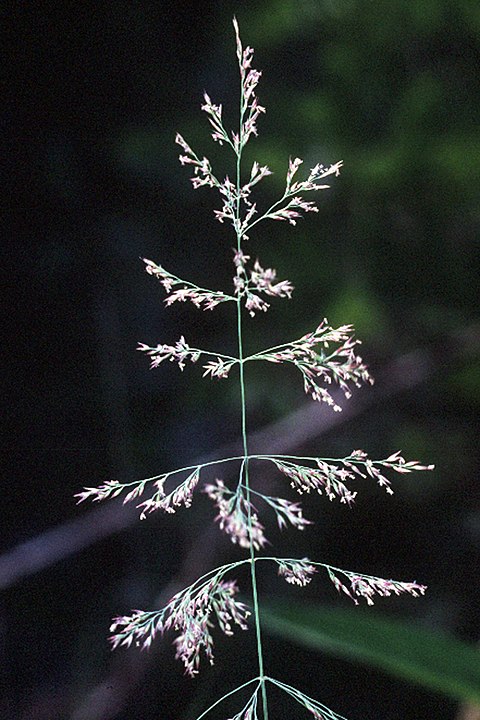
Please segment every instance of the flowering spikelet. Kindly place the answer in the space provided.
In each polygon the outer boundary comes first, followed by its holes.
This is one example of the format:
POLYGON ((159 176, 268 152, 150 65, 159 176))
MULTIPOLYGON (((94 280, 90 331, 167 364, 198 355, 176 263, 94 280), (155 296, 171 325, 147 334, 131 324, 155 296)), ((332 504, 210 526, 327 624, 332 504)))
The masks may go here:
POLYGON ((329 500, 340 499, 340 502, 350 505, 354 502, 357 493, 352 491, 347 487, 346 482, 354 477, 353 474, 342 468, 320 461, 318 463, 318 468, 313 468, 295 463, 285 461, 272 458, 272 460, 279 470, 287 476, 291 481, 291 485, 299 494, 308 493, 313 490, 321 495, 325 493, 329 500))
POLYGON ((191 507, 194 491, 199 481, 200 475, 198 466, 189 476, 168 495, 164 495, 163 484, 164 481, 156 481, 156 485, 158 489, 157 493, 137 506, 142 509, 140 519, 145 519, 148 514, 160 509, 171 514, 175 513, 176 509, 182 505, 186 508, 191 507))
POLYGON ((228 535, 233 543, 245 548, 249 548, 251 543, 256 550, 260 550, 268 542, 264 534, 264 527, 260 522, 253 504, 248 501, 239 487, 235 493, 226 487, 222 480, 216 479, 215 484, 209 484, 205 486, 204 491, 214 502, 218 510, 218 514, 215 519, 219 524, 220 529, 228 535))
MULTIPOLYGON (((430 471, 434 469, 434 464, 424 465, 417 460, 407 461, 401 456, 401 451, 397 451, 381 462, 380 460, 380 464, 386 467, 390 467, 398 473, 405 474, 415 471, 421 471, 425 470, 430 471)), ((366 462, 367 468, 370 467, 366 462)))
POLYGON ((238 250, 234 250, 234 263, 236 267, 236 275, 234 279, 235 294, 239 297, 245 297, 245 306, 249 313, 253 317, 257 311, 265 311, 269 308, 269 304, 256 293, 264 293, 272 297, 286 298, 290 299, 294 288, 288 280, 276 282, 276 271, 272 268, 263 269, 258 260, 255 261, 253 269, 247 269, 247 263, 251 258, 238 250))
POLYGON ((202 351, 191 349, 182 335, 175 345, 159 344, 155 347, 151 347, 143 343, 138 343, 137 350, 144 352, 152 358, 151 365, 152 369, 159 366, 164 360, 168 360, 172 362, 176 362, 181 370, 183 370, 187 360, 196 363, 201 355, 202 351))
POLYGON ((215 359, 217 360, 210 361, 203 366, 204 370, 203 377, 205 377, 209 375, 213 378, 227 378, 231 369, 235 363, 235 361, 226 361, 220 358, 215 359))
POLYGON ((289 281, 284 281, 276 282, 276 271, 271 268, 263 269, 257 259, 254 265, 254 269, 250 271, 250 282, 257 290, 265 293, 271 296, 291 298, 293 287, 289 281))
POLYGON ((288 583, 298 585, 302 587, 306 586, 311 580, 313 576, 317 571, 316 567, 312 565, 308 559, 304 558, 303 560, 285 560, 277 559, 277 563, 279 567, 278 572, 279 576, 282 576, 288 583))
POLYGON ((306 519, 303 515, 303 511, 300 503, 294 503, 284 498, 267 496, 258 493, 265 502, 274 510, 279 528, 281 530, 287 527, 287 523, 299 530, 304 530, 306 526, 313 524, 310 520, 306 519))

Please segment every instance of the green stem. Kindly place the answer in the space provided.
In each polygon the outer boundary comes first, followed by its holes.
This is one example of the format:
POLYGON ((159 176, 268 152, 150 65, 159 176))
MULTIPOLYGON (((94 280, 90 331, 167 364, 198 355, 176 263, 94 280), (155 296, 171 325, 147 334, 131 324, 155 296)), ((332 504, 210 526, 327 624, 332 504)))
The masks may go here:
POLYGON ((251 514, 250 491, 248 458, 248 449, 246 419, 246 408, 245 385, 243 355, 242 325, 241 318, 241 305, 239 299, 237 303, 237 319, 238 341, 240 364, 240 380, 241 402, 242 426, 242 438, 244 454, 244 482, 246 490, 246 497, 248 505, 248 520, 250 540, 250 564, 255 625, 259 673, 261 684, 264 720, 268 720, 268 708, 264 675, 263 649, 262 645, 260 619, 255 563, 255 554, 251 529, 251 514))
MULTIPOLYGON (((264 670, 263 651, 261 633, 260 617, 255 562, 255 552, 253 544, 253 537, 251 519, 252 512, 250 498, 249 465, 246 414, 246 401, 244 367, 244 358, 242 328, 242 320, 241 297, 237 297, 237 325, 239 372, 241 403, 242 438, 244 457, 242 466, 248 507, 248 525, 250 552, 250 564, 253 604, 259 673, 259 678, 261 685, 263 716, 264 720, 268 720, 268 706, 264 670)), ((239 150, 237 154, 236 179, 237 191, 236 213, 237 225, 237 250, 241 251, 242 234, 240 228, 240 210, 241 168, 243 113, 244 113, 242 92, 240 107, 239 150)))

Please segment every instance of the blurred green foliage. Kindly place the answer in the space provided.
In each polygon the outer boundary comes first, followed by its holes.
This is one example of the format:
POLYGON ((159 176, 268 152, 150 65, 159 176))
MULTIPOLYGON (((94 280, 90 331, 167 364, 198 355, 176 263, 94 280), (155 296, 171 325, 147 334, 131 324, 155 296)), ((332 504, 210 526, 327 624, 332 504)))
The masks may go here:
POLYGON ((353 661, 376 667, 398 678, 404 679, 457 700, 480 704, 480 666, 478 660, 478 651, 473 645, 464 643, 440 633, 429 631, 423 628, 381 617, 372 610, 329 608, 313 605, 283 603, 278 601, 267 605, 264 611, 264 623, 269 632, 298 644, 353 661))

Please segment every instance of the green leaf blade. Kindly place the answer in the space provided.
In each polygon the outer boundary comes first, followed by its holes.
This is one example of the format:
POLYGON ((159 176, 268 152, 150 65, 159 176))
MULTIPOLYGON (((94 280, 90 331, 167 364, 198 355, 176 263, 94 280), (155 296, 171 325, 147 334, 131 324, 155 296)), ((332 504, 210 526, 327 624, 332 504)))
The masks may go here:
POLYGON ((347 609, 327 608, 314 604, 304 604, 293 606, 286 602, 275 602, 264 606, 262 613, 262 624, 268 632, 307 648, 375 667, 395 677, 404 679, 457 700, 480 704, 480 653, 475 647, 444 634, 401 621, 387 619, 368 609, 347 609))

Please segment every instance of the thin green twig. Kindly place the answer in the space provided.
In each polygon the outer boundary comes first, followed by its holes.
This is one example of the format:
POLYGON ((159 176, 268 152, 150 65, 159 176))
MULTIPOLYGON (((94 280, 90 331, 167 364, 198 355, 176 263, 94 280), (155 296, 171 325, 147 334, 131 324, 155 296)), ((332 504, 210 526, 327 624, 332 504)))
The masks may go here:
POLYGON ((213 709, 227 698, 232 695, 236 693, 254 682, 260 678, 256 677, 241 685, 225 694, 219 699, 217 700, 199 716, 195 720, 201 720, 213 709))

